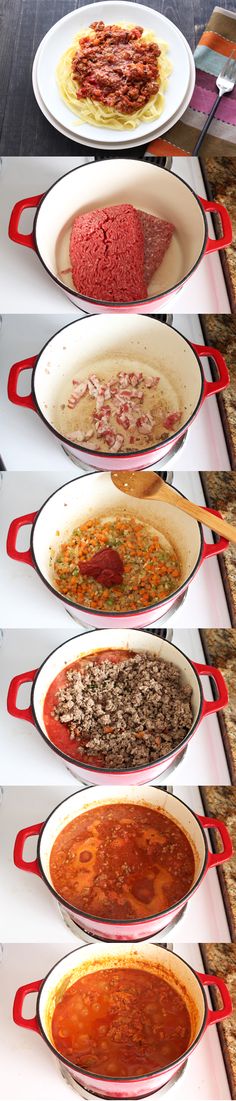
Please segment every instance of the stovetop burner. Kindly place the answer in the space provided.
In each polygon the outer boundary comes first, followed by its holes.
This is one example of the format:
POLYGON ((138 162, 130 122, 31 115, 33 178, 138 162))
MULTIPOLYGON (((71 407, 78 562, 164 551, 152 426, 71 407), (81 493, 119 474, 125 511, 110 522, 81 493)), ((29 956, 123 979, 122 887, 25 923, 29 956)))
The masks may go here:
POLYGON ((170 611, 161 617, 158 622, 162 625, 169 622, 170 615, 175 614, 179 608, 181 608, 183 604, 186 599, 188 592, 188 588, 186 588, 183 594, 182 594, 178 597, 176 599, 171 606, 171 607, 170 611))
POLYGON ((173 638, 173 629, 171 628, 165 628, 158 630, 160 629, 154 628, 141 628, 142 632, 146 630, 150 634, 163 639, 169 642, 171 642, 173 638))
MULTIPOLYGON (((178 756, 171 765, 170 765, 161 773, 160 778, 160 784, 154 784, 151 786, 158 786, 162 787, 166 780, 171 776, 178 766, 184 759, 187 752, 188 746, 185 746, 183 750, 178 754, 178 756)), ((80 777, 80 781, 82 788, 90 788, 96 786, 90 782, 86 784, 86 781, 80 777)), ((77 777, 77 771, 73 771, 73 766, 66 765, 67 771, 68 771, 77 777)), ((150 779, 142 784, 142 787, 150 784, 150 779)))
POLYGON ((186 755, 188 746, 186 746, 171 765, 169 765, 165 771, 161 774, 160 779, 160 785, 154 785, 157 786, 163 786, 163 782, 164 782, 171 776, 178 766, 184 759, 186 755))
MULTIPOLYGON (((68 446, 62 445, 62 449, 63 451, 74 465, 75 465, 86 473, 95 473, 99 472, 96 469, 81 461, 81 459, 76 458, 67 447, 68 446)), ((180 451, 185 443, 187 439, 188 432, 186 431, 179 441, 176 441, 165 456, 164 461, 169 463, 180 451)), ((147 466, 146 469, 153 470, 161 473, 163 468, 163 459, 158 463, 147 466)))
MULTIPOLYGON (((97 942, 110 944, 110 942, 108 938, 98 936, 89 933, 83 929, 83 926, 78 924, 61 904, 57 903, 60 913, 65 925, 68 927, 73 934, 85 943, 91 944, 97 942)), ((159 943, 160 938, 169 933, 174 929, 183 916, 185 912, 187 904, 185 904, 176 918, 171 920, 159 933, 154 934, 150 937, 145 937, 135 940, 132 939, 131 946, 146 943, 159 943)), ((163 943, 162 939, 160 942, 163 943)))
MULTIPOLYGON (((172 604, 170 610, 161 617, 158 622, 161 628, 163 626, 169 622, 170 615, 174 615, 182 606, 187 597, 188 591, 188 586, 182 595, 181 593, 172 604)), ((67 609, 66 610, 69 617, 78 622, 77 616, 67 609)), ((92 630, 97 628, 89 628, 92 630)))
MULTIPOLYGON (((90 1101, 98 1096, 101 1101, 108 1101, 104 1097, 104 1095, 98 1094, 87 1090, 77 1082, 70 1071, 59 1062, 59 1069, 62 1076, 69 1086, 85 1101, 90 1101)), ((183 1075, 187 1064, 187 1058, 184 1064, 176 1072, 172 1077, 171 1080, 159 1089, 140 1097, 139 1101, 143 1098, 147 1101, 150 1099, 153 1101, 157 1098, 158 1100, 178 1082, 183 1075)), ((122 1100, 126 1101, 126 1099, 122 1100)))

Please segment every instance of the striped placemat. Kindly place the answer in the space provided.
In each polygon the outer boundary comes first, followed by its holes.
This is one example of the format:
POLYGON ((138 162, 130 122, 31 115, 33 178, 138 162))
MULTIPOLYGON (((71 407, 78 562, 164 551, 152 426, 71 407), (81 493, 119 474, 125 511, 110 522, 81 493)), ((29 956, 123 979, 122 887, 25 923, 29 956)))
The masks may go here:
MULTIPOLYGON (((196 68, 196 85, 189 106, 179 122, 168 131, 166 135, 154 140, 148 147, 148 152, 156 156, 179 155, 190 155, 193 149, 206 118, 210 111, 217 94, 216 79, 236 43, 236 12, 231 12, 219 7, 215 7, 208 24, 195 51, 194 57, 196 68)), ((236 156, 236 86, 231 94, 222 97, 213 120, 204 141, 204 155, 213 157, 222 156, 236 156)))

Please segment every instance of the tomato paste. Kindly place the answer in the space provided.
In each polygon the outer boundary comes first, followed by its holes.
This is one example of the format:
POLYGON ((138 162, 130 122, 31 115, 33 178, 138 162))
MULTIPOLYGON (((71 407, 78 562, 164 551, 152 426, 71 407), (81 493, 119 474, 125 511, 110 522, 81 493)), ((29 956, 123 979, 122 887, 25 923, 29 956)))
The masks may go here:
POLYGON ((92 577, 107 588, 121 584, 124 570, 124 566, 121 558, 118 552, 111 547, 108 546, 94 554, 91 558, 84 562, 80 562, 79 567, 81 574, 92 577))

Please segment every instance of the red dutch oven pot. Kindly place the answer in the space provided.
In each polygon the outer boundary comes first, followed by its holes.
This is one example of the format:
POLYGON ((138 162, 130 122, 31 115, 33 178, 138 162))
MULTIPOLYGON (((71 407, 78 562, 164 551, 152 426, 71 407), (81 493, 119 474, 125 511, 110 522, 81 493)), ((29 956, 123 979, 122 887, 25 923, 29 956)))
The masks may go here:
POLYGON ((172 327, 164 324, 157 319, 131 315, 124 316, 121 333, 119 317, 113 314, 92 317, 80 319, 67 326, 49 340, 39 354, 14 364, 11 368, 8 381, 8 397, 13 404, 36 411, 47 427, 66 449, 71 458, 100 470, 139 469, 166 459, 173 446, 180 442, 206 399, 227 387, 230 380, 225 360, 216 348, 192 344, 172 327), (143 364, 149 364, 170 386, 176 409, 183 409, 180 420, 166 440, 140 450, 127 453, 120 451, 117 455, 107 451, 95 451, 72 441, 58 430, 55 424, 55 410, 61 388, 67 377, 70 383, 74 374, 81 381, 89 376, 92 361, 111 361, 118 357, 125 371, 134 359, 141 371, 143 364), (200 357, 213 357, 220 377, 212 383, 205 380, 200 357), (18 394, 18 381, 22 372, 32 370, 31 391, 26 397, 18 394))
POLYGON ((104 944, 87 946, 74 950, 54 965, 46 978, 25 984, 16 991, 13 1008, 13 1020, 17 1025, 40 1034, 60 1063, 68 1068, 77 1083, 96 1094, 110 1099, 119 1098, 127 1099, 140 1098, 157 1090, 169 1082, 195 1049, 207 1028, 231 1015, 232 1011, 232 1002, 225 982, 218 976, 195 972, 181 957, 165 948, 152 944, 139 945, 134 957, 133 948, 126 944, 118 945, 114 943, 105 947, 106 955, 104 959, 104 944), (189 1047, 175 1062, 151 1074, 125 1079, 106 1077, 89 1072, 74 1064, 59 1053, 55 1047, 52 1037, 52 1019, 55 1006, 55 999, 62 984, 64 990, 67 981, 69 985, 79 979, 80 974, 96 971, 105 967, 112 969, 114 963, 120 967, 131 966, 151 969, 155 972, 161 971, 162 977, 183 994, 183 990, 191 1021, 191 1035, 189 1047), (216 985, 222 999, 222 1008, 212 1011, 208 1006, 205 989, 216 985), (23 1006, 26 995, 37 991, 36 1015, 30 1019, 23 1017, 23 1006))
POLYGON ((191 662, 182 651, 172 643, 154 636, 149 631, 125 630, 106 630, 83 634, 78 637, 74 637, 54 650, 42 664, 40 669, 24 672, 14 677, 9 686, 7 705, 8 711, 13 717, 25 720, 35 725, 48 746, 63 758, 76 779, 89 784, 114 784, 122 786, 126 784, 147 784, 160 777, 167 767, 177 764, 184 747, 186 747, 202 719, 226 706, 228 701, 227 687, 220 670, 212 666, 191 662), (165 661, 173 663, 180 669, 183 679, 192 689, 191 703, 193 712, 192 726, 183 740, 167 754, 150 765, 129 769, 125 771, 104 769, 84 763, 62 751, 51 740, 44 721, 44 702, 48 690, 57 675, 80 658, 90 653, 116 648, 138 652, 148 652, 165 661), (205 701, 200 678, 205 675, 212 677, 217 688, 218 696, 217 700, 205 701), (32 682, 31 705, 25 709, 17 707, 17 696, 20 686, 27 682, 32 682))
POLYGON ((105 472, 91 474, 74 479, 53 493, 38 511, 18 517, 11 522, 7 538, 7 552, 9 556, 20 563, 25 563, 36 568, 42 580, 58 600, 63 601, 64 606, 83 626, 100 627, 141 627, 149 626, 166 613, 170 614, 177 597, 185 591, 192 580, 204 559, 217 555, 228 547, 228 541, 221 537, 217 543, 207 544, 204 539, 201 525, 196 521, 173 506, 160 501, 140 501, 134 498, 125 498, 125 512, 145 522, 158 531, 158 537, 166 537, 175 550, 181 566, 181 582, 171 595, 146 608, 125 612, 112 612, 97 610, 82 606, 59 593, 54 583, 52 557, 59 547, 71 534, 73 529, 93 515, 108 515, 124 508, 124 494, 113 484, 110 474, 105 472), (25 525, 32 525, 30 549, 24 552, 18 550, 16 544, 19 529, 25 525))
POLYGON ((172 172, 151 164, 130 159, 117 159, 86 164, 74 169, 58 180, 46 193, 21 200, 14 205, 9 224, 9 238, 17 244, 26 246, 35 251, 50 277, 56 282, 76 306, 86 312, 118 311, 152 312, 155 306, 162 307, 170 294, 182 287, 198 266, 204 254, 214 252, 231 244, 232 238, 232 227, 228 213, 222 204, 197 197, 191 188, 172 172), (79 212, 128 202, 140 209, 144 207, 152 214, 175 223, 175 233, 166 256, 150 285, 148 296, 144 301, 113 303, 86 297, 76 291, 70 274, 61 276, 70 265, 69 254, 69 229, 79 212), (219 214, 223 231, 220 240, 213 240, 209 237, 206 214, 210 211, 219 214), (22 212, 29 207, 37 208, 32 232, 24 235, 19 229, 19 223, 22 212), (60 252, 60 244, 64 239, 64 246, 60 252))
POLYGON ((74 923, 78 925, 78 932, 81 937, 81 928, 90 935, 106 941, 137 941, 145 939, 163 931, 170 922, 176 920, 182 909, 191 898, 209 869, 225 862, 232 856, 232 845, 228 831, 224 823, 217 819, 197 815, 180 799, 162 790, 146 786, 144 800, 142 788, 126 787, 122 788, 122 804, 141 804, 162 811, 179 826, 188 837, 194 851, 195 869, 193 883, 190 889, 178 902, 155 915, 139 919, 115 920, 97 918, 66 901, 54 888, 50 871, 50 858, 53 845, 64 827, 88 810, 109 804, 120 803, 121 792, 119 787, 106 787, 77 792, 66 799, 49 815, 46 822, 23 828, 17 835, 14 848, 14 862, 17 868, 42 876, 48 888, 63 907, 63 911, 71 917, 74 923), (204 829, 213 827, 218 830, 223 844, 223 851, 213 854, 209 851, 204 829), (34 861, 26 861, 23 854, 25 842, 32 835, 38 836, 37 857, 34 861))

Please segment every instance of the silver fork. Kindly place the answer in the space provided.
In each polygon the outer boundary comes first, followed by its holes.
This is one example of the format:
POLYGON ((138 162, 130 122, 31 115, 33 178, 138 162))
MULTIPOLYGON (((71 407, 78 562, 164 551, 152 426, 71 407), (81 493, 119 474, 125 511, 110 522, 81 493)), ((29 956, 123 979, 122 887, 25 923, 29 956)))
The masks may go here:
POLYGON ((235 86, 236 80, 236 48, 235 46, 229 58, 228 57, 221 71, 216 80, 216 85, 218 89, 218 94, 215 100, 212 108, 192 152, 192 156, 197 155, 214 116, 218 105, 222 96, 225 94, 230 94, 235 86))

